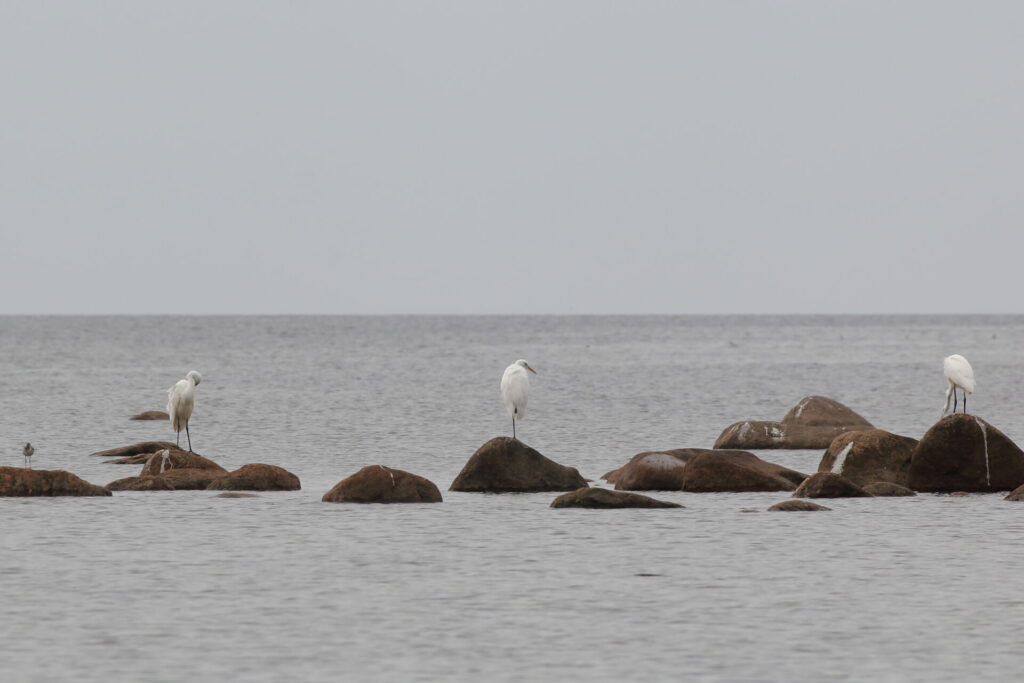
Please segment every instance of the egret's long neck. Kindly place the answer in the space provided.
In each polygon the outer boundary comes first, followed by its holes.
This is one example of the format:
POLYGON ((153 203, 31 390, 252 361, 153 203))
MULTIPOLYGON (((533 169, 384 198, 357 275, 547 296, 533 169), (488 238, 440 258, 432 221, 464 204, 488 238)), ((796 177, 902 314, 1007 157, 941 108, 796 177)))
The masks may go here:
POLYGON ((948 410, 952 393, 954 389, 954 385, 951 380, 947 380, 948 384, 948 388, 946 394, 944 407, 940 415, 940 419, 944 416, 948 410))

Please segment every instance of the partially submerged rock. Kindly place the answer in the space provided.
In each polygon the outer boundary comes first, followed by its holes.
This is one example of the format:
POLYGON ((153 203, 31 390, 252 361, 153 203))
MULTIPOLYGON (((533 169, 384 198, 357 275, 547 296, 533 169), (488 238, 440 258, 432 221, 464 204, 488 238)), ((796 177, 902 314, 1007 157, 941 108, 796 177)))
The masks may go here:
POLYGON ((916 496, 916 492, 904 486, 890 482, 873 482, 862 487, 864 491, 873 496, 882 497, 916 496))
POLYGON ((91 453, 89 456, 122 458, 144 454, 151 454, 164 449, 177 450, 177 446, 172 442, 164 441, 145 441, 129 445, 91 453))
POLYGON ((878 429, 847 431, 834 438, 819 463, 818 472, 834 472, 861 486, 874 482, 889 482, 905 486, 912 455, 918 440, 878 429))
POLYGON ((1024 484, 1014 490, 1006 496, 1004 500, 1011 501, 1024 501, 1024 484))
POLYGON ((163 411, 152 410, 150 411, 146 411, 132 416, 128 419, 138 421, 148 421, 169 420, 169 414, 163 411))
POLYGON ((686 466, 684 475, 683 490, 690 492, 742 492, 765 491, 792 491, 806 479, 808 475, 762 460, 753 454, 743 451, 728 451, 704 450, 693 457, 686 466))
POLYGON ((571 491, 588 485, 576 469, 558 464, 517 439, 506 437, 496 437, 483 444, 470 458, 450 487, 451 491, 501 493, 516 492, 571 491))
POLYGON ((624 466, 605 475, 605 479, 615 484, 616 490, 682 490, 694 492, 729 491, 761 491, 792 490, 808 476, 763 460, 746 451, 728 451, 694 448, 642 453, 635 456, 624 466))
POLYGON ((226 469, 211 460, 197 454, 173 449, 165 449, 151 455, 147 460, 139 476, 152 475, 159 475, 170 470, 179 469, 210 470, 220 473, 227 473, 226 469))
POLYGON ((680 504, 658 500, 644 495, 598 488, 584 487, 555 498, 549 507, 556 508, 619 509, 617 508, 682 508, 680 504))
POLYGON ((299 477, 290 472, 277 466, 256 463, 245 465, 216 479, 210 486, 210 490, 273 491, 289 491, 301 489, 299 477))
POLYGON ((863 489, 840 475, 829 472, 819 472, 812 475, 799 486, 793 494, 793 498, 831 498, 854 497, 871 497, 871 495, 863 489))
POLYGON ((984 492, 1013 490, 1024 483, 1024 452, 1002 432, 979 417, 960 413, 944 417, 934 424, 922 438, 914 450, 908 472, 907 485, 916 491, 935 492, 984 492))
POLYGON ((804 500, 791 499, 772 505, 767 511, 830 511, 830 508, 804 500))
POLYGON ((173 491, 174 487, 165 479, 159 476, 137 476, 119 479, 109 483, 104 487, 111 491, 173 491))
POLYGON ((804 398, 786 414, 780 422, 760 421, 749 421, 737 422, 723 430, 713 446, 717 449, 805 449, 826 448, 835 437, 844 432, 856 429, 871 429, 872 425, 860 415, 833 399, 817 396, 810 396, 804 398))
POLYGON ((224 475, 223 471, 208 469, 172 469, 157 476, 176 490, 207 490, 215 480, 224 475))
POLYGON ((73 474, 63 470, 37 470, 14 467, 0 466, 0 497, 103 496, 111 496, 111 491, 85 481, 73 474))
POLYGON ((379 465, 373 465, 362 468, 354 474, 342 480, 322 497, 322 502, 345 503, 436 503, 442 502, 442 497, 438 487, 426 478, 407 472, 379 465))
POLYGON ((664 451, 652 451, 640 453, 632 457, 628 463, 617 469, 605 474, 602 478, 616 485, 616 489, 625 490, 682 490, 683 474, 686 464, 693 456, 695 449, 676 449, 664 451))

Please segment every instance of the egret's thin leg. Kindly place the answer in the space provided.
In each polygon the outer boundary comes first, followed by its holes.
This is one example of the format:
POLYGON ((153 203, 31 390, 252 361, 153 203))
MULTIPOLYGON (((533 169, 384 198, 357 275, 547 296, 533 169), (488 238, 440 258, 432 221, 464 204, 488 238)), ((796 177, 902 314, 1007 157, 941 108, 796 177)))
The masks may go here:
POLYGON ((186 421, 186 430, 188 442, 189 452, 193 452, 192 449, 190 441, 190 436, 188 426, 188 421, 186 421))
POLYGON ((516 438, 515 429, 515 419, 513 416, 512 420, 513 432, 513 438, 516 438))
POLYGON ((176 449, 180 450, 180 443, 179 445, 180 439, 180 430, 176 431, 176 449))
POLYGON ((957 395, 956 388, 954 385, 953 392, 954 403, 953 414, 957 413, 956 412, 957 406, 957 395))
POLYGON ((966 408, 967 400, 966 396, 967 396, 966 392, 964 392, 963 401, 964 406, 963 407, 964 412, 966 415, 966 408))

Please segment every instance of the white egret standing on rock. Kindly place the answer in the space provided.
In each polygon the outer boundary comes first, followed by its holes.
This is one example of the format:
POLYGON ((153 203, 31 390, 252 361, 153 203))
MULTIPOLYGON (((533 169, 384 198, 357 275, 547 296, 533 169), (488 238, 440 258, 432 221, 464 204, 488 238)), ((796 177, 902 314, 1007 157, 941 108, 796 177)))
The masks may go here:
POLYGON ((512 420, 513 432, 513 438, 515 438, 515 425, 516 419, 524 419, 529 389, 529 379, 527 371, 538 374, 525 360, 518 360, 506 368, 503 374, 500 385, 503 402, 512 420))
POLYGON ((973 393, 975 386, 975 379, 973 369, 967 360, 961 355, 955 354, 944 358, 944 374, 947 379, 948 384, 943 411, 940 417, 944 416, 949 407, 950 395, 952 394, 954 407, 952 411, 955 415, 957 405, 956 388, 958 387, 964 392, 963 401, 963 412, 966 413, 966 396, 973 393))
POLYGON ((34 448, 29 441, 29 443, 25 443, 23 447, 24 465, 26 468, 31 469, 31 458, 34 453, 34 448))
POLYGON ((188 440, 189 452, 192 452, 188 424, 195 404, 195 388, 201 381, 201 375, 196 371, 190 371, 184 379, 179 381, 168 390, 168 400, 167 409, 173 429, 176 433, 176 447, 180 439, 180 432, 184 427, 188 440))

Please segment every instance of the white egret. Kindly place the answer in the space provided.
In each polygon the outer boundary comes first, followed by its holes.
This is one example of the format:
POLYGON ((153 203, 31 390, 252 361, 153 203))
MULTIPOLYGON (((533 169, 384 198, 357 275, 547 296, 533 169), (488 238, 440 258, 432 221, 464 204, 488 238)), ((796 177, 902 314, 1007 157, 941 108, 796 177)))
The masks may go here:
POLYGON ((34 447, 29 443, 24 443, 23 450, 24 464, 26 468, 31 469, 31 458, 34 453, 34 447))
POLYGON ((954 407, 952 411, 955 415, 957 403, 956 388, 958 387, 964 392, 963 401, 963 412, 966 413, 966 396, 973 393, 975 386, 975 378, 973 370, 968 361, 961 355, 955 354, 944 358, 944 374, 948 383, 948 389, 946 393, 944 408, 940 417, 944 416, 949 407, 950 395, 952 394, 954 407))
POLYGON ((515 438, 515 420, 525 418, 529 387, 529 379, 527 371, 538 374, 525 360, 518 360, 506 368, 503 374, 500 385, 503 402, 512 420, 513 432, 513 438, 515 438))
POLYGON ((168 390, 168 397, 167 411, 169 415, 172 428, 176 433, 176 447, 180 439, 180 432, 184 427, 188 440, 189 452, 192 452, 188 424, 195 404, 195 387, 201 383, 201 375, 196 371, 190 371, 184 379, 179 381, 168 390))

